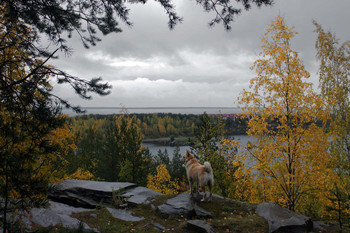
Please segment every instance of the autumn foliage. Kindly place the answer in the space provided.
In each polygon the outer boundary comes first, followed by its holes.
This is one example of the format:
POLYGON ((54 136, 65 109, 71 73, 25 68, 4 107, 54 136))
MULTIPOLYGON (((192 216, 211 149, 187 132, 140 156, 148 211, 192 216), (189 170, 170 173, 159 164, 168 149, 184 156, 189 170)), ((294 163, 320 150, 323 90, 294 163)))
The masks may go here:
POLYGON ((156 169, 156 174, 154 175, 149 174, 147 178, 147 187, 155 191, 165 194, 176 194, 180 188, 179 182, 178 180, 172 181, 169 172, 166 168, 165 164, 160 164, 156 169))
POLYGON ((293 210, 318 218, 328 216, 327 207, 330 203, 329 195, 335 183, 339 183, 340 178, 336 173, 337 158, 331 155, 329 149, 332 133, 329 129, 329 125, 332 121, 330 106, 324 97, 313 90, 312 84, 307 81, 310 76, 296 52, 291 49, 291 40, 296 34, 293 28, 288 27, 283 17, 278 16, 270 25, 262 39, 262 50, 252 68, 257 73, 257 77, 251 80, 249 90, 244 90, 239 100, 243 106, 243 112, 250 118, 247 133, 253 139, 247 146, 244 154, 239 156, 246 165, 241 172, 245 174, 254 174, 253 182, 250 186, 251 192, 250 202, 274 202, 293 210))
POLYGON ((91 116, 84 120, 69 118, 61 114, 60 106, 50 98, 52 74, 39 65, 44 61, 37 59, 30 65, 14 58, 27 59, 32 55, 22 48, 26 42, 32 40, 29 27, 23 31, 7 30, 0 24, 1 69, 0 134, 0 190, 7 203, 12 198, 39 200, 46 197, 49 182, 58 182, 64 179, 90 179, 133 182, 165 194, 174 194, 186 191, 186 183, 179 153, 170 161, 166 152, 153 157, 142 144, 144 133, 153 137, 176 136, 195 136, 189 141, 192 149, 201 162, 210 161, 214 170, 215 192, 226 197, 255 203, 272 202, 312 217, 338 221, 341 225, 350 213, 349 199, 350 193, 350 117, 349 98, 350 94, 349 69, 350 45, 348 41, 337 48, 338 42, 332 34, 324 32, 321 26, 315 23, 318 36, 316 43, 317 57, 320 61, 320 81, 321 93, 317 93, 309 79, 310 75, 296 51, 292 50, 292 40, 296 34, 293 27, 288 27, 283 17, 278 16, 269 26, 262 40, 261 52, 251 68, 258 76, 251 79, 249 89, 243 90, 239 99, 248 128, 246 132, 252 139, 245 147, 226 135, 223 120, 203 114, 200 118, 173 116, 132 116, 126 113, 114 116, 109 120, 95 118, 91 116), (30 75, 35 70, 39 75, 30 75))

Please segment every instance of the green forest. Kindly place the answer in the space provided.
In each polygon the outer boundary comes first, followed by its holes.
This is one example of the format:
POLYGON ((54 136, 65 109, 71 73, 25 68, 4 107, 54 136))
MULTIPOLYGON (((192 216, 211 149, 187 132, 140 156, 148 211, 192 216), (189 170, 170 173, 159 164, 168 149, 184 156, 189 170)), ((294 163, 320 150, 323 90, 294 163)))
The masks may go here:
MULTIPOLYGON (((153 114, 130 114, 134 120, 134 123, 141 129, 142 133, 147 140, 149 138, 154 139, 164 137, 193 137, 196 126, 200 120, 200 115, 190 114, 155 113, 153 114)), ((225 115, 225 117, 216 114, 212 116, 209 114, 210 117, 219 118, 223 121, 225 133, 228 135, 241 135, 246 134, 247 124, 248 120, 246 117, 236 114, 225 115)), ((80 131, 80 128, 88 125, 92 125, 99 121, 113 121, 115 116, 113 115, 105 115, 91 114, 89 115, 84 115, 72 117, 69 117, 68 120, 76 131, 80 131)))
MULTIPOLYGON (((145 114, 139 115, 121 114, 119 115, 111 115, 105 116, 95 115, 71 117, 67 119, 67 125, 70 130, 71 136, 74 140, 75 148, 70 150, 65 157, 67 161, 66 170, 67 174, 72 174, 80 169, 87 172, 97 179, 109 181, 131 181, 138 184, 147 185, 147 176, 144 174, 150 174, 155 175, 157 167, 161 164, 165 164, 170 174, 172 180, 184 180, 184 169, 180 160, 180 155, 178 149, 174 151, 173 159, 171 162, 166 151, 160 151, 155 155, 151 155, 146 147, 142 147, 142 141, 148 136, 142 132, 149 132, 148 137, 152 138, 157 137, 175 137, 180 135, 185 138, 186 144, 199 153, 202 150, 212 150, 219 147, 220 140, 229 136, 225 130, 227 120, 205 114, 200 115, 164 114, 145 114), (205 145, 210 146, 205 149, 205 145)), ((235 122, 233 119, 227 122, 235 122)), ((237 118, 236 122, 241 122, 237 118)))

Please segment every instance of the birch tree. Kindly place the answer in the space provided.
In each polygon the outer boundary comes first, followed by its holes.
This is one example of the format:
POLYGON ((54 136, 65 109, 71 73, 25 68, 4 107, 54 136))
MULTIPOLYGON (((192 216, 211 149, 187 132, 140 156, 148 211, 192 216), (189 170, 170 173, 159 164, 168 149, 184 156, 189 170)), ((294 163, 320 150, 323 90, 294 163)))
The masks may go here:
POLYGON ((255 182, 259 201, 272 201, 280 204, 291 210, 301 210, 302 206, 309 195, 324 186, 325 177, 332 172, 326 166, 330 159, 327 151, 328 135, 325 131, 326 122, 329 118, 328 112, 321 96, 315 93, 311 83, 307 81, 310 75, 306 70, 296 51, 292 50, 291 40, 296 34, 293 27, 288 27, 283 17, 278 16, 269 26, 262 40, 262 50, 251 69, 257 72, 257 77, 250 80, 250 88, 242 92, 239 101, 243 106, 243 111, 250 119, 248 125, 248 135, 254 138, 255 143, 250 145, 246 155, 252 162, 252 168, 257 174, 255 182))
POLYGON ((329 126, 332 133, 330 152, 334 160, 332 167, 337 176, 333 182, 327 193, 328 198, 331 202, 328 206, 329 214, 332 219, 337 219, 341 227, 344 219, 348 218, 349 209, 350 181, 349 171, 350 167, 350 90, 350 82, 349 78, 350 64, 350 40, 341 44, 333 33, 324 31, 320 24, 314 23, 316 28, 317 38, 315 45, 317 52, 317 57, 320 62, 319 76, 321 92, 323 96, 327 101, 328 107, 330 108, 332 116, 332 124, 329 126))

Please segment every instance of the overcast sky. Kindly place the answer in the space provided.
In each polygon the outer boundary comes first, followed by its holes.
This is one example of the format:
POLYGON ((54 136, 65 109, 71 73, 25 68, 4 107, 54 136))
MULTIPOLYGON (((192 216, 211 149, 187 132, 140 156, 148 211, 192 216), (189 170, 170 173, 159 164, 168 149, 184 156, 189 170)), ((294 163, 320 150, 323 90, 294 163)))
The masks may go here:
POLYGON ((221 24, 212 28, 207 25, 214 16, 203 11, 202 7, 192 0, 174 0, 177 13, 184 18, 183 23, 176 26, 174 30, 169 30, 167 25, 168 19, 163 9, 156 3, 150 0, 146 5, 130 5, 130 20, 135 24, 131 28, 121 24, 124 32, 101 37, 102 41, 89 49, 85 49, 75 34, 68 44, 73 48, 73 54, 67 58, 64 54, 59 54, 59 59, 51 63, 57 67, 81 78, 101 77, 113 86, 111 95, 103 97, 95 96, 89 101, 80 99, 66 86, 55 86, 55 92, 72 103, 90 107, 120 107, 121 104, 127 107, 232 107, 237 106, 236 100, 243 88, 248 88, 249 80, 256 75, 249 68, 256 59, 261 47, 260 40, 269 24, 278 15, 284 16, 288 26, 294 26, 298 33, 292 42, 293 49, 298 52, 311 76, 310 81, 318 87, 318 63, 315 58, 315 51, 314 47, 316 36, 312 20, 316 20, 326 30, 331 30, 343 42, 350 39, 350 0, 276 0, 273 6, 260 8, 254 7, 250 10, 236 17, 232 25, 232 30, 227 32, 221 24))

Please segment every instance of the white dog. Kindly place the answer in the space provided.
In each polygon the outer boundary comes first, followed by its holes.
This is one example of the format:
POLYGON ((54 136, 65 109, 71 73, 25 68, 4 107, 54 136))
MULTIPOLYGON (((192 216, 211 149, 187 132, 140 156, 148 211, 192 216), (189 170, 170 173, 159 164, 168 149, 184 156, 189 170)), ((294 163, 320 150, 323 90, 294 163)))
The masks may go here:
POLYGON ((210 163, 208 162, 204 162, 204 165, 201 165, 195 157, 188 151, 187 151, 185 155, 182 157, 181 161, 186 163, 186 170, 187 176, 189 183, 191 195, 192 195, 192 184, 195 183, 197 184, 197 193, 199 193, 199 186, 200 186, 204 193, 203 197, 201 201, 205 201, 206 195, 205 186, 208 185, 210 193, 210 201, 212 201, 212 188, 214 184, 214 177, 212 168, 210 163))

